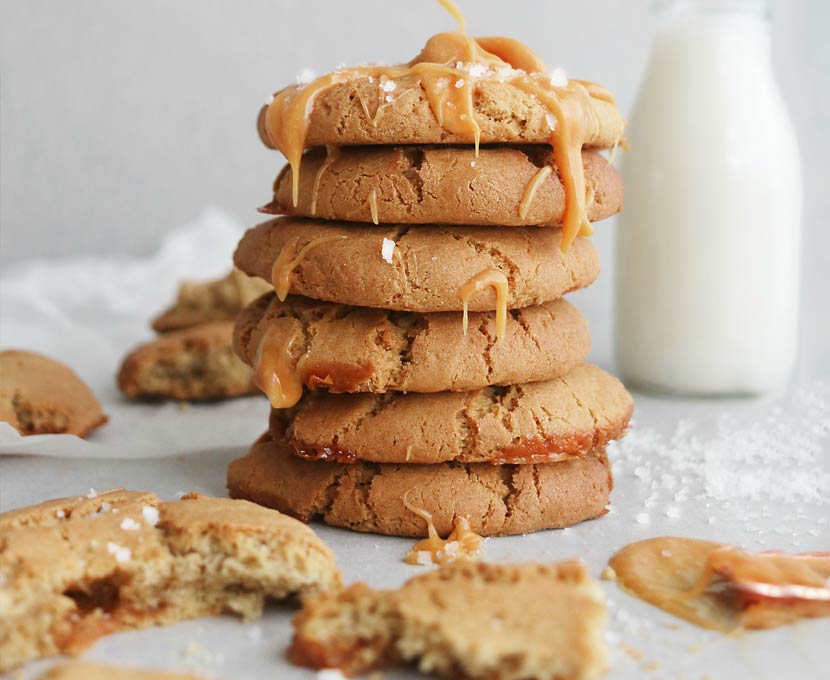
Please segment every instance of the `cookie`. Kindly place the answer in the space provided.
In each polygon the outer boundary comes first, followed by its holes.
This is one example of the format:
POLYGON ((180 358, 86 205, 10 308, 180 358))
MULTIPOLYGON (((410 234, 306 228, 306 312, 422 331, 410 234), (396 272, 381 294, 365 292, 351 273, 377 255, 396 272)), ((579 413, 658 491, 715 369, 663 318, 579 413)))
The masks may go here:
POLYGON ((468 299, 468 306, 471 311, 491 311, 497 308, 496 280, 504 281, 506 306, 510 309, 526 307, 556 299, 568 292, 591 285, 599 273, 599 257, 588 239, 577 239, 567 254, 560 250, 561 230, 532 227, 498 228, 494 227, 390 226, 363 225, 288 217, 280 217, 248 230, 240 242, 234 255, 235 264, 246 273, 271 281, 275 264, 282 253, 281 283, 286 284, 284 291, 321 300, 351 305, 420 312, 457 311, 464 309, 459 293, 484 272, 496 275, 468 299))
POLYGON ((74 371, 58 361, 36 353, 19 350, 0 351, 0 420, 7 422, 22 435, 47 434, 72 434, 84 438, 94 430, 107 422, 107 417, 103 412, 100 404, 89 388, 74 371))
POLYGON ((469 392, 441 392, 433 394, 401 393, 335 395, 323 393, 308 393, 294 409, 272 409, 271 431, 274 436, 285 436, 289 450, 298 456, 319 461, 431 464, 451 462, 528 463, 560 460, 600 448, 623 434, 633 411, 632 398, 618 379, 594 366, 583 365, 554 380, 501 387, 491 387, 469 392))
MULTIPOLYGON (((298 205, 293 207, 291 169, 286 165, 274 184, 274 203, 263 208, 263 212, 350 221, 410 224, 443 224, 509 226, 561 226, 565 208, 565 192, 549 146, 514 146, 482 147, 477 158, 473 147, 393 146, 314 149, 304 155, 300 172, 298 205)), ((595 221, 617 214, 622 206, 623 187, 621 178, 612 165, 595 150, 585 150, 582 154, 586 184, 588 220, 595 221)))
POLYGON ((121 630, 169 624, 188 618, 231 612, 248 619, 258 617, 266 600, 295 594, 302 598, 341 586, 333 554, 308 527, 291 518, 247 502, 191 495, 174 502, 162 502, 148 493, 117 491, 94 496, 60 500, 0 515, 0 667, 0 673, 31 659, 62 653, 78 653, 103 635, 121 630))
POLYGON ((603 591, 581 562, 573 560, 554 564, 485 564, 455 563, 413 578, 396 590, 374 590, 360 582, 337 594, 323 595, 309 601, 293 621, 295 632, 288 655, 294 663, 316 669, 337 668, 352 676, 392 663, 414 664, 423 673, 436 673, 444 677, 489 680, 589 680, 603 677, 607 666, 604 633, 606 613, 603 591))
POLYGON ((96 663, 74 662, 54 666, 45 672, 38 676, 37 680, 204 680, 204 676, 198 676, 187 673, 178 673, 155 670, 119 667, 96 663))
POLYGON ((334 392, 424 392, 473 390, 488 386, 528 382, 556 378, 583 363, 591 343, 586 321, 574 306, 561 299, 513 311, 507 317, 504 342, 497 343, 495 314, 491 312, 470 313, 468 333, 464 335, 460 315, 450 312, 423 313, 390 311, 320 302, 292 295, 281 303, 273 293, 257 299, 238 315, 234 336, 234 349, 247 364, 254 365, 258 347, 267 329, 271 335, 279 334, 275 345, 290 348, 291 367, 307 387, 327 389, 334 392))
POLYGON ((409 504, 431 513, 436 528, 443 537, 452 532, 454 516, 467 517, 471 530, 481 535, 508 535, 564 527, 605 514, 613 484, 609 465, 603 450, 560 462, 529 465, 506 465, 446 463, 435 465, 407 465, 363 463, 344 464, 307 461, 293 456, 282 441, 265 434, 252 447, 247 455, 231 463, 228 472, 228 489, 232 497, 248 499, 307 521, 319 516, 328 524, 365 532, 392 535, 422 537, 428 535, 424 521, 404 505, 404 494, 409 504))
POLYGON ((168 398, 193 401, 226 398, 259 393, 251 383, 251 369, 235 355, 232 346, 234 321, 215 321, 166 333, 132 351, 123 361, 117 377, 118 388, 129 398, 168 398))
POLYGON ((180 285, 175 303, 152 321, 152 328, 160 333, 189 327, 199 324, 212 321, 233 320, 238 312, 248 304, 270 289, 269 285, 259 279, 250 277, 235 269, 223 278, 209 281, 184 281, 180 285))

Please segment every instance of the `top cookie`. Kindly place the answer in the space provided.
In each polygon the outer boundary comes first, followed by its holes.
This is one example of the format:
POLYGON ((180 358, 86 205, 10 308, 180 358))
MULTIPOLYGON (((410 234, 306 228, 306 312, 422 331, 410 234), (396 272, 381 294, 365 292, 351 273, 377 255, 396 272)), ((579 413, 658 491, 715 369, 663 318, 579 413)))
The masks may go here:
MULTIPOLYGON (((292 202, 292 170, 287 165, 277 178, 274 187, 274 202, 262 208, 261 212, 362 222, 414 224, 458 224, 504 226, 562 226, 566 204, 565 191, 550 148, 538 145, 482 147, 477 155, 472 147, 442 146, 384 146, 314 149, 304 155, 300 171, 299 200, 296 208, 292 202)), ((596 150, 583 150, 582 155, 586 188, 586 211, 589 221, 601 220, 619 212, 622 204, 623 187, 620 175, 609 162, 596 150)))
POLYGON ((8 422, 23 435, 44 434, 72 434, 83 437, 108 421, 100 404, 89 388, 70 368, 48 357, 31 352, 18 350, 0 351, 0 421, 8 422))

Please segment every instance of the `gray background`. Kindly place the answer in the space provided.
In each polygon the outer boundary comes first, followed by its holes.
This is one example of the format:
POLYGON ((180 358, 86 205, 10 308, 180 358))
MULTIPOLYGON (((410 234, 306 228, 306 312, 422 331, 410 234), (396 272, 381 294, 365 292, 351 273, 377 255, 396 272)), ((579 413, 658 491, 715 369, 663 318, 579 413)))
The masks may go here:
MULTIPOLYGON (((167 230, 198 215, 206 204, 218 205, 246 225, 259 219, 253 209, 265 201, 282 158, 262 147, 254 131, 255 114, 267 95, 308 67, 320 73, 343 63, 406 60, 416 54, 428 35, 455 25, 434 0, 174 0, 0 0, 0 262, 36 257, 88 253, 143 254, 152 250, 167 230)), ((826 33, 830 20, 830 4, 824 0, 772 0, 774 66, 798 132, 805 165, 806 191, 804 269, 805 354, 808 370, 830 346, 826 301, 830 255, 830 193, 824 167, 830 155, 830 53, 826 33)), ((646 0, 598 0, 579 2, 560 0, 462 0, 472 34, 509 34, 530 43, 551 66, 561 65, 572 75, 599 81, 613 90, 624 113, 630 112, 648 54, 652 21, 646 0)), ((589 317, 610 314, 612 223, 604 223, 595 237, 606 269, 598 284, 579 296, 589 317)))

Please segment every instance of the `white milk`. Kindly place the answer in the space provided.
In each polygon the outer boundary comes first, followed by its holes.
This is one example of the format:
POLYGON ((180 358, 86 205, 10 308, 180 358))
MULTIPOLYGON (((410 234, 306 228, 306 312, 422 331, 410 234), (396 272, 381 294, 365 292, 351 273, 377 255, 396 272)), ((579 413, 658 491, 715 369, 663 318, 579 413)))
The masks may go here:
POLYGON ((620 371, 632 384, 663 391, 706 395, 763 393, 785 386, 793 371, 797 352, 802 185, 799 153, 791 123, 772 76, 768 27, 764 2, 748 0, 658 2, 659 23, 650 62, 627 134, 631 148, 622 161, 626 195, 618 232, 616 344, 620 371))

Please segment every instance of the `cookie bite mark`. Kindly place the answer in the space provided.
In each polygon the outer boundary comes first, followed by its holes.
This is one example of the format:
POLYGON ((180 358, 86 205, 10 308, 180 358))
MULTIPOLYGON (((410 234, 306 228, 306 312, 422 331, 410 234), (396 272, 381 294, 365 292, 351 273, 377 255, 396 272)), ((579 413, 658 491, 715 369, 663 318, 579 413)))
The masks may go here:
POLYGON ((492 287, 496 295, 496 329, 497 341, 500 345, 504 341, 507 315, 507 302, 509 291, 509 281, 506 275, 498 269, 488 269, 481 272, 470 279, 459 289, 458 296, 463 306, 463 332, 466 337, 468 329, 468 309, 470 298, 476 293, 487 287, 492 287))
POLYGON ((324 243, 347 238, 345 234, 334 234, 332 235, 321 235, 313 238, 302 246, 298 247, 302 237, 298 235, 290 242, 284 245, 274 263, 271 277, 273 286, 276 291, 278 298, 283 302, 286 298, 291 286, 291 276, 294 271, 312 249, 324 243))
POLYGON ((458 560, 474 560, 479 558, 484 538, 472 530, 468 519, 457 515, 453 520, 453 529, 446 539, 441 538, 435 526, 431 513, 410 503, 407 498, 410 490, 403 494, 402 500, 406 509, 423 519, 427 526, 427 537, 417 542, 405 556, 404 561, 409 564, 415 565, 444 564, 458 560))

